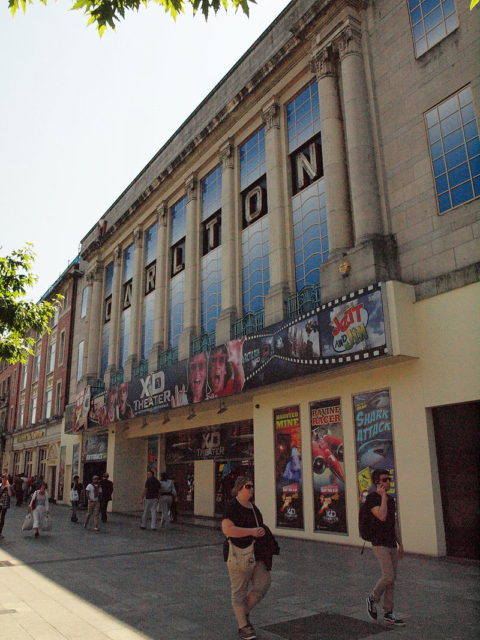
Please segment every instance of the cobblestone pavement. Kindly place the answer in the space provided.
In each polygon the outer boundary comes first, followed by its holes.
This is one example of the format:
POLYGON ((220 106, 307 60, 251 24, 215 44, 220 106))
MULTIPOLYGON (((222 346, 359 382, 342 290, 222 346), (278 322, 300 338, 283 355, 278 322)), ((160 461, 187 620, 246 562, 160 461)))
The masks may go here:
MULTIPOLYGON (((1 602, 0 607, 0 639, 5 640, 61 640, 124 640, 138 638, 161 640, 234 640, 238 636, 230 606, 228 578, 221 551, 223 536, 217 528, 176 523, 169 530, 147 531, 139 530, 139 518, 113 513, 98 533, 71 522, 67 507, 53 505, 53 530, 34 540, 32 532, 20 532, 25 509, 13 507, 8 512, 0 549, 1 602)), ((365 595, 377 577, 377 565, 369 549, 361 556, 358 548, 280 538, 281 555, 274 560, 272 589, 251 616, 261 640, 359 640, 364 638, 391 639, 396 635, 404 640, 478 640, 480 633, 479 601, 480 567, 476 564, 408 555, 400 564, 396 593, 396 613, 405 619, 407 627, 391 629, 369 620, 364 607, 365 595)))

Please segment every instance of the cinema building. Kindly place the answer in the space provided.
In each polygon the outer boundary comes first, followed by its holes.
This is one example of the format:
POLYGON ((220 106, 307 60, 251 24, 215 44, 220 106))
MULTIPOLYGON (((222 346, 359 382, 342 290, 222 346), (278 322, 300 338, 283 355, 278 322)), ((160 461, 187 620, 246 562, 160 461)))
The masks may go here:
POLYGON ((471 485, 479 464, 479 275, 480 146, 477 121, 480 105, 480 89, 476 48, 480 29, 464 2, 413 0, 304 0, 291 3, 198 107, 81 241, 81 257, 87 266, 78 288, 88 290, 88 310, 82 320, 77 314, 69 412, 63 441, 71 469, 86 477, 107 468, 116 485, 112 510, 135 511, 148 467, 168 471, 178 486, 180 512, 207 517, 219 516, 236 474, 254 474, 256 499, 267 521, 279 535, 358 545, 358 505, 369 490, 372 469, 385 466, 392 475, 406 550, 417 553, 474 557, 478 552, 478 485, 471 485))

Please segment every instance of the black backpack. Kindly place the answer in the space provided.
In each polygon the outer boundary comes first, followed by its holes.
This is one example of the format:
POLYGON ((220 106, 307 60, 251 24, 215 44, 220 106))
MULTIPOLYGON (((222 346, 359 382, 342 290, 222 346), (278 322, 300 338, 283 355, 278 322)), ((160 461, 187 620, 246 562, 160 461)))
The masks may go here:
POLYGON ((373 528, 373 517, 368 507, 366 502, 363 502, 360 507, 359 514, 359 532, 360 536, 363 540, 371 542, 373 538, 374 533, 373 528))

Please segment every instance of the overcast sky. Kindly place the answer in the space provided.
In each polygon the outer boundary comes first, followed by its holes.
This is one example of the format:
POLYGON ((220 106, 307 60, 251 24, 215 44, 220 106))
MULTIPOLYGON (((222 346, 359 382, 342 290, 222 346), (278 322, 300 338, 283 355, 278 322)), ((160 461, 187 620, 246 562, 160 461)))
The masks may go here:
POLYGON ((180 17, 176 23, 156 5, 128 15, 115 32, 108 32, 100 39, 94 26, 87 27, 82 12, 67 10, 72 2, 64 0, 44 6, 37 0, 23 13, 10 18, 6 0, 0 0, 0 256, 32 242, 37 255, 34 271, 40 280, 28 296, 37 301, 77 255, 79 242, 159 149, 238 59, 287 5, 289 0, 259 0, 248 19, 242 14, 221 12, 206 23, 201 15, 180 17))

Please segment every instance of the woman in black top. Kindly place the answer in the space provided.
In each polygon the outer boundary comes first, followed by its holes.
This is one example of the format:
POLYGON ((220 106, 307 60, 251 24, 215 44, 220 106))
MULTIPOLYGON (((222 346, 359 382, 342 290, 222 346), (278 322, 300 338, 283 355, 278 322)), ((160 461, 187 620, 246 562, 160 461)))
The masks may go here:
POLYGON ((239 636, 241 640, 255 640, 257 636, 254 629, 249 620, 249 613, 253 608, 264 596, 270 587, 271 579, 269 570, 271 566, 271 553, 262 542, 265 538, 266 530, 263 525, 263 519, 259 510, 252 502, 254 490, 253 482, 245 476, 238 477, 232 490, 233 500, 227 505, 222 523, 222 531, 232 544, 244 550, 255 540, 254 551, 256 561, 247 568, 234 568, 227 564, 231 583, 231 593, 232 605, 239 629, 239 636))

